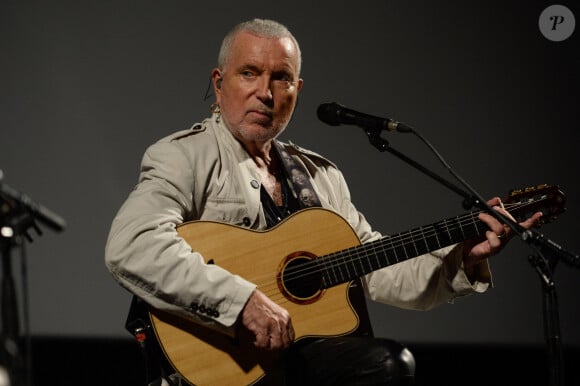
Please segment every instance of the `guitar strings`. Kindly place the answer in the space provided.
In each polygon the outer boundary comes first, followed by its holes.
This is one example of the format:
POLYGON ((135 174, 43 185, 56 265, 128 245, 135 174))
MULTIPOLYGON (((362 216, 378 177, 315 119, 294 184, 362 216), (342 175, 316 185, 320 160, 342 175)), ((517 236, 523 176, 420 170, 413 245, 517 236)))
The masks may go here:
MULTIPOLYGON (((469 213, 435 223, 424 227, 420 227, 394 236, 385 236, 378 240, 332 253, 287 269, 284 275, 284 280, 299 281, 320 272, 322 280, 323 271, 334 273, 333 277, 328 277, 330 281, 339 284, 363 275, 358 275, 356 264, 360 265, 359 270, 365 273, 409 259, 405 245, 412 243, 415 251, 420 252, 416 245, 417 239, 421 240, 427 245, 427 238, 435 239, 441 248, 453 244, 452 242, 442 246, 437 235, 442 233, 435 228, 444 229, 451 240, 451 233, 459 231, 464 235, 464 227, 473 225, 479 235, 480 228, 487 227, 478 218, 479 212, 474 211, 469 213), (372 269, 373 264, 369 261, 369 255, 374 255, 377 260, 378 268, 372 269), (377 251, 387 259, 388 264, 381 264, 377 256, 377 251), (396 262, 391 263, 386 251, 393 251, 396 262), (397 249, 406 254, 401 257, 397 256, 397 249), (354 276, 349 269, 349 265, 354 271, 354 276), (345 272, 342 268, 346 268, 346 275, 341 274, 345 272), (339 275, 335 274, 338 269, 340 271, 339 275), (366 269, 365 264, 371 269, 366 269)), ((278 289, 277 281, 269 280, 259 289, 275 301, 286 297, 278 289)), ((505 204, 507 211, 524 208, 532 203, 523 203, 505 204)), ((428 252, 439 248, 428 248, 428 252)), ((411 257, 420 256, 419 252, 411 257)))
MULTIPOLYGON (((434 229, 434 225, 444 223, 451 220, 447 219, 435 224, 430 225, 423 228, 415 229, 400 235, 386 236, 376 241, 370 243, 359 245, 340 251, 335 252, 304 263, 294 268, 288 268, 287 272, 284 276, 285 280, 294 280, 299 281, 314 273, 324 270, 330 273, 340 269, 340 273, 345 266, 347 273, 347 280, 341 280, 335 275, 333 281, 339 283, 347 281, 352 276, 348 270, 349 265, 353 266, 358 262, 360 265, 361 260, 366 259, 371 251, 375 255, 377 250, 385 251, 384 245, 388 242, 392 245, 386 249, 394 251, 397 262, 409 259, 408 257, 400 261, 397 255, 395 249, 408 243, 407 240, 413 240, 420 231, 423 238, 430 237, 436 237, 437 233, 434 229), (320 264, 328 262, 330 264, 326 264, 321 269, 320 264), (382 246, 377 249, 377 245, 382 246), (353 251, 359 251, 354 254, 353 251)), ((458 221, 453 219, 455 224, 459 224, 459 226, 446 226, 447 231, 453 231, 469 224, 476 223, 475 219, 479 213, 472 212, 457 217, 458 221)), ((264 294, 271 296, 273 301, 280 297, 284 298, 285 296, 277 291, 277 282, 269 282, 263 290, 264 294), (270 290, 274 291, 274 293, 266 293, 270 290)))
MULTIPOLYGON (((384 251, 386 245, 388 250, 393 250, 395 258, 397 262, 409 259, 407 255, 399 257, 396 253, 397 248, 406 253, 404 246, 419 239, 423 241, 428 238, 434 238, 439 243, 438 247, 442 248, 453 243, 443 244, 437 235, 443 233, 436 230, 437 227, 445 229, 450 239, 452 239, 451 233, 460 230, 462 234, 466 225, 475 225, 476 230, 478 225, 484 225, 477 217, 480 212, 472 212, 453 219, 447 219, 437 223, 392 236, 386 236, 374 242, 368 243, 353 247, 324 256, 319 259, 301 265, 293 274, 297 278, 302 276, 305 271, 309 272, 316 263, 321 259, 330 260, 329 268, 333 268, 343 266, 349 262, 356 261, 367 257, 369 253, 378 250, 384 251), (354 250, 358 250, 360 253, 354 253, 359 257, 349 258, 354 250), (450 225, 446 222, 453 221, 450 225)), ((514 204, 509 207, 518 206, 518 204, 514 204)))

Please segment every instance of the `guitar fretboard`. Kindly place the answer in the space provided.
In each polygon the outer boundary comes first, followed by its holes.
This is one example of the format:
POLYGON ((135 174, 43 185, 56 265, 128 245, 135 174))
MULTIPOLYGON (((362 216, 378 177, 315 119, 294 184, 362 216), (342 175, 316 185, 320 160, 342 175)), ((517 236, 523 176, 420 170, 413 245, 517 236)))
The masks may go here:
POLYGON ((314 261, 321 277, 323 288, 328 288, 357 278, 374 271, 453 244, 483 234, 488 227, 478 219, 479 212, 471 212, 464 215, 446 219, 430 225, 420 227, 404 232, 384 237, 375 241, 324 256, 314 261))

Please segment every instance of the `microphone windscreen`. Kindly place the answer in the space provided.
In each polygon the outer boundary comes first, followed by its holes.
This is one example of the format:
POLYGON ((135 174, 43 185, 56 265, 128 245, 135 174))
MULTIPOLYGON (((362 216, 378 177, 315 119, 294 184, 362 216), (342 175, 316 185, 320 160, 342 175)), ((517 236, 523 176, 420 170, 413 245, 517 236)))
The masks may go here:
POLYGON ((320 120, 328 124, 333 126, 337 126, 341 124, 341 122, 339 118, 339 114, 341 107, 338 103, 333 102, 331 103, 325 103, 320 105, 317 110, 317 115, 320 120))

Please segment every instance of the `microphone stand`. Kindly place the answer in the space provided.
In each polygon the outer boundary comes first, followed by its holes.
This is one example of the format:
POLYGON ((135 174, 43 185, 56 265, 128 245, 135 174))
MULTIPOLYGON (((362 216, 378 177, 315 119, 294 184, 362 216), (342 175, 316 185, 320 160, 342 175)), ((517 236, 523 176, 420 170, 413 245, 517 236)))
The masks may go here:
MULTIPOLYGON (((506 216, 490 207, 484 199, 459 176, 443 161, 445 165, 453 176, 457 178, 469 191, 469 193, 458 187, 422 165, 393 148, 389 145, 388 141, 380 136, 381 130, 361 126, 367 135, 371 144, 382 152, 387 151, 408 164, 432 178, 464 198, 463 207, 468 209, 474 206, 483 210, 502 223, 507 225, 525 242, 536 251, 536 255, 529 256, 528 260, 536 270, 542 279, 544 333, 547 346, 549 365, 549 377, 551 386, 564 386, 563 365, 563 355, 559 324, 559 315, 556 288, 553 277, 553 272, 558 260, 563 260, 570 265, 580 268, 580 256, 569 251, 534 230, 524 228, 506 216), (549 258, 545 258, 544 254, 549 254, 549 258)), ((405 126, 408 130, 403 132, 411 132, 416 135, 442 159, 432 146, 412 128, 405 126)))
MULTIPOLYGON (((13 271, 11 251, 14 247, 20 246, 24 252, 23 236, 29 241, 34 241, 27 231, 32 227, 38 235, 43 234, 34 220, 38 220, 56 231, 64 230, 65 220, 41 205, 34 202, 27 196, 0 182, 0 249, 2 261, 1 294, 2 313, 1 317, 2 329, 0 333, 0 366, 5 366, 10 380, 8 385, 15 386, 31 385, 28 321, 24 321, 24 326, 27 330, 25 340, 28 346, 23 350, 20 329, 21 324, 19 319, 20 311, 18 306, 16 289, 13 271)), ((26 280, 23 266, 23 287, 25 292, 26 280)), ((23 309, 24 315, 27 316, 27 310, 23 309)), ((22 300, 27 301, 25 293, 22 300)), ((3 175, 0 169, 0 180, 3 175)))
POLYGON ((8 217, 2 217, 0 223, 1 230, 0 235, 0 245, 2 256, 2 278, 1 295, 2 315, 1 319, 2 323, 0 354, 0 364, 5 365, 10 379, 10 385, 19 386, 24 384, 24 374, 26 374, 25 363, 25 356, 21 346, 20 325, 19 317, 20 311, 18 306, 16 289, 13 272, 11 252, 12 248, 19 244, 20 240, 19 230, 29 226, 31 221, 30 217, 24 216, 13 220, 8 217))
POLYGON ((562 260, 568 264, 577 268, 580 267, 580 257, 565 249, 538 232, 525 231, 521 238, 531 246, 537 252, 528 256, 528 260, 535 269, 541 279, 542 293, 543 295, 542 300, 544 323, 544 334, 547 347, 547 351, 549 363, 549 373, 550 385, 556 386, 565 385, 563 351, 560 330, 558 300, 555 282, 554 281, 554 271, 558 262, 562 260))
POLYGON ((557 261, 553 255, 547 260, 541 255, 532 255, 528 256, 528 260, 535 269, 540 277, 543 297, 542 298, 542 303, 544 327, 544 335, 547 346, 547 351, 549 363, 549 373, 550 385, 564 385, 564 366, 562 345, 559 324, 559 317, 557 293, 555 283, 553 279, 553 274, 557 261))

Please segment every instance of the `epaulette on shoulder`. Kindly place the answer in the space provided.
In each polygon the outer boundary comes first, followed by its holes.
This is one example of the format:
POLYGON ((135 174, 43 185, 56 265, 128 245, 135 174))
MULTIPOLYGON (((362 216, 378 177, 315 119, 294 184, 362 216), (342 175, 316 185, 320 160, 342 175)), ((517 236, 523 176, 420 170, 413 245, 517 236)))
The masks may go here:
POLYGON ((201 132, 205 131, 205 126, 201 123, 195 123, 193 126, 188 129, 181 130, 176 132, 172 134, 167 137, 167 140, 171 141, 175 140, 179 140, 201 132))
POLYGON ((303 148, 298 145, 297 145, 291 141, 290 141, 285 145, 292 148, 296 151, 305 155, 312 158, 316 158, 332 165, 336 167, 336 164, 320 154, 310 150, 303 148))

